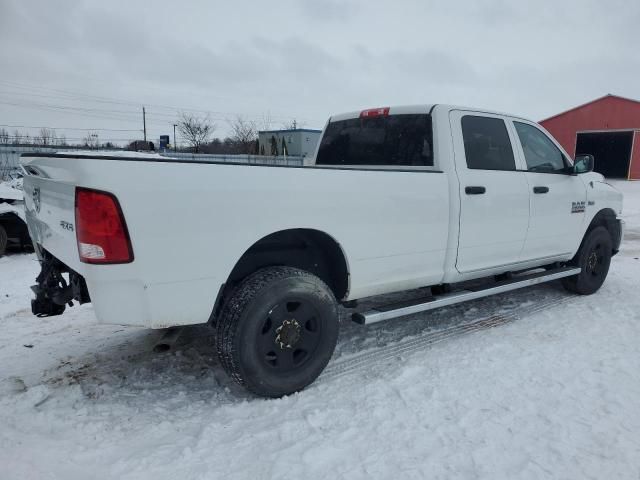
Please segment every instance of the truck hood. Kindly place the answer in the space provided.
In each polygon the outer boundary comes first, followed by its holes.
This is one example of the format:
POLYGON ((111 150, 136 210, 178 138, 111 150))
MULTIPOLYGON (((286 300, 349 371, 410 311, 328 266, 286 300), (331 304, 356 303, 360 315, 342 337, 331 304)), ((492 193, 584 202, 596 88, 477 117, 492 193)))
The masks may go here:
POLYGON ((605 179, 600 173, 591 172, 584 175, 584 179, 587 190, 587 197, 590 202, 595 202, 596 205, 608 206, 612 208, 618 216, 622 213, 623 203, 623 194, 611 184, 607 183, 605 179))

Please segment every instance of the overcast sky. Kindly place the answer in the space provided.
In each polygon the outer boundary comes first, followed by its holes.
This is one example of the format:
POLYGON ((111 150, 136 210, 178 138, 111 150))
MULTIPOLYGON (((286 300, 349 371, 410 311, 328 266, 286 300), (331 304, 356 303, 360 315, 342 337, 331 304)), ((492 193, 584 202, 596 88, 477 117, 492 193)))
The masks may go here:
MULTIPOLYGON (((141 105, 147 105, 149 138, 171 133, 177 111, 188 109, 208 111, 218 127, 215 135, 224 136, 228 130, 227 120, 239 114, 258 121, 270 115, 274 129, 294 118, 308 128, 321 128, 332 113, 386 105, 426 103, 453 103, 507 111, 537 120, 608 93, 640 98, 640 2, 596 1, 450 1, 301 0, 297 1, 152 1, 0 0, 0 125, 15 125, 130 130, 100 132, 100 140, 141 138, 141 105)), ((83 130, 59 130, 70 138, 83 136, 83 130)))

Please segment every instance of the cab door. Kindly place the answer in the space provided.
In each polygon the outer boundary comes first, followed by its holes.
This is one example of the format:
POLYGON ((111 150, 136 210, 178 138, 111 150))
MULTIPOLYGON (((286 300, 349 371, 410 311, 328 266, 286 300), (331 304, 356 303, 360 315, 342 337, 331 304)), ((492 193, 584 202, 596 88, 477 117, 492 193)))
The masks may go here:
POLYGON ((514 153, 512 133, 502 116, 468 111, 451 111, 450 118, 454 147, 455 167, 459 183, 460 210, 458 247, 456 265, 458 271, 464 273, 483 270, 517 263, 524 245, 529 221, 529 186, 525 175, 522 171, 521 159, 514 153))
POLYGON ((522 260, 531 260, 568 255, 574 250, 585 220, 586 200, 586 186, 580 177, 569 172, 570 164, 565 154, 549 135, 533 123, 513 119, 513 131, 516 137, 516 150, 525 165, 530 197, 530 222, 527 236, 521 256, 522 260))

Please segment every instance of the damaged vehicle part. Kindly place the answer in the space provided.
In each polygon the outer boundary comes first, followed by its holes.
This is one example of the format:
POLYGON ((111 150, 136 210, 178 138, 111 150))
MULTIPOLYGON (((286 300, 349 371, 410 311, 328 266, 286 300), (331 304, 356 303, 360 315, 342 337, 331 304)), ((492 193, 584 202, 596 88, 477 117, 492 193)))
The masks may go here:
POLYGON ((30 287, 37 297, 31 301, 32 313, 40 317, 54 316, 62 314, 67 306, 73 306, 73 300, 77 300, 79 304, 89 303, 90 299, 86 283, 83 277, 43 250, 41 260, 41 271, 36 280, 36 285, 30 287))

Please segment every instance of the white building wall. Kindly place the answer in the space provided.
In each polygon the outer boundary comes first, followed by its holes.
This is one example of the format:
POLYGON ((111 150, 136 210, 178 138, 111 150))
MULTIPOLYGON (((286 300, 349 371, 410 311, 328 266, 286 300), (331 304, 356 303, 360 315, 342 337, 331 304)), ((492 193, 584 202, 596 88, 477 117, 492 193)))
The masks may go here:
POLYGON ((271 145, 272 144, 271 137, 275 138, 277 146, 277 155, 282 155, 282 141, 284 137, 287 148, 287 154, 295 156, 308 156, 313 155, 322 131, 299 129, 297 130, 263 131, 259 132, 259 140, 260 152, 264 151, 264 155, 272 156, 271 145))

